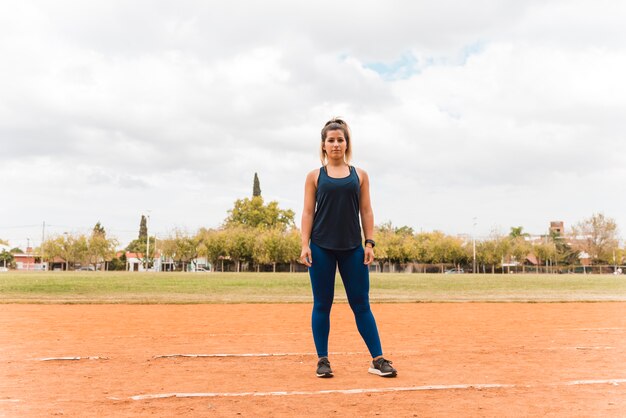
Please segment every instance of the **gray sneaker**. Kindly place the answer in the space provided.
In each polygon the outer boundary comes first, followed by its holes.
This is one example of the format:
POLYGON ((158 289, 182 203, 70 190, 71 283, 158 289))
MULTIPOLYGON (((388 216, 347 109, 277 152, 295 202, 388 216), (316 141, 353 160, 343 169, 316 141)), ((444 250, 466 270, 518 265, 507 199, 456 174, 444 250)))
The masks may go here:
POLYGON ((317 364, 317 377, 324 378, 329 378, 333 377, 333 373, 331 369, 329 360, 325 357, 321 358, 320 358, 317 364))
POLYGON ((384 377, 397 377, 397 370, 391 366, 392 362, 381 357, 377 360, 373 360, 369 369, 368 372, 374 374, 384 377))

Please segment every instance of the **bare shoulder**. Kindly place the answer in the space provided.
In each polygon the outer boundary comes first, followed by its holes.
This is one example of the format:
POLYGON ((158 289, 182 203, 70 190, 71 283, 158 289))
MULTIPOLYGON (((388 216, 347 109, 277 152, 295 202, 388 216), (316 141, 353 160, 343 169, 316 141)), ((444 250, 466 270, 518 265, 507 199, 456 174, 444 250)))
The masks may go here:
POLYGON ((307 175, 307 179, 314 178, 318 176, 319 172, 319 168, 318 168, 310 171, 307 175))
POLYGON ((319 167, 316 169, 312 170, 307 174, 306 181, 307 184, 312 184, 316 187, 317 187, 317 183, 320 171, 319 167))
POLYGON ((360 182, 361 186, 364 182, 369 182, 369 179, 368 174, 364 169, 357 167, 354 168, 356 169, 360 182))

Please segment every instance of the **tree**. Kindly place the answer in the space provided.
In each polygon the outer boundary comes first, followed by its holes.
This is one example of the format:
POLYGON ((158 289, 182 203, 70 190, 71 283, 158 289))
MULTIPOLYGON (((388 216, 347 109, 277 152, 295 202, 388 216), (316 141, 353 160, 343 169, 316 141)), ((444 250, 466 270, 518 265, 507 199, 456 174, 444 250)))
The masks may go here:
POLYGON ((164 256, 173 258, 181 266, 183 271, 187 271, 187 266, 189 262, 198 256, 198 250, 199 246, 197 237, 192 237, 178 229, 174 231, 174 233, 167 238, 161 241, 161 250, 164 256))
POLYGON ((92 231, 92 233, 88 240, 88 248, 87 252, 89 263, 96 268, 98 264, 102 264, 102 270, 105 267, 104 262, 112 259, 115 255, 115 249, 118 244, 117 240, 113 238, 107 238, 105 230, 99 222, 97 222, 92 231))
POLYGON ((148 268, 149 260, 153 260, 156 253, 155 249, 156 237, 148 237, 147 223, 147 219, 143 214, 141 217, 138 238, 130 242, 125 249, 125 251, 131 252, 142 256, 142 261, 148 268), (147 248, 149 252, 147 255, 147 248))
POLYGON ((256 237, 253 253, 253 258, 257 265, 257 272, 261 264, 272 264, 273 272, 276 272, 276 263, 287 261, 288 256, 284 231, 274 228, 264 231, 256 237))
POLYGON ((375 251, 376 257, 383 268, 386 262, 390 263, 390 272, 394 272, 396 263, 406 263, 413 259, 414 249, 414 244, 413 229, 407 226, 398 227, 394 227, 391 222, 386 222, 376 227, 376 247, 375 251))
POLYGON ((511 261, 514 261, 522 265, 522 272, 525 272, 525 261, 528 256, 532 251, 531 246, 526 240, 520 229, 520 234, 515 236, 509 235, 509 254, 511 258, 511 261))
POLYGON ((253 191, 253 197, 259 197, 261 196, 261 192, 260 183, 257 173, 255 172, 254 176, 253 191))
POLYGON ((555 249, 555 261, 557 265, 569 265, 574 264, 578 261, 577 252, 573 250, 571 246, 565 238, 559 233, 555 231, 551 231, 549 235, 549 239, 552 243, 555 249))
POLYGON ((60 235, 52 236, 44 242, 42 246, 47 259, 50 260, 60 256, 65 262, 66 266, 66 270, 70 270, 70 266, 74 266, 78 263, 89 264, 89 240, 84 234, 76 235, 65 233, 60 235))
POLYGON ((613 263, 613 252, 618 248, 618 234, 617 225, 614 219, 605 216, 602 213, 594 214, 589 218, 582 221, 572 228, 574 237, 573 240, 573 246, 577 251, 586 253, 591 257, 592 263, 598 264, 601 263, 613 263))
POLYGON ((4 267, 10 266, 13 264, 14 258, 13 254, 5 249, 1 249, 3 250, 0 253, 0 264, 4 267))
POLYGON ((510 230, 509 237, 512 238, 526 237, 530 235, 529 234, 523 232, 523 227, 521 226, 517 226, 519 227, 511 227, 510 230))
POLYGON ((251 199, 246 198, 236 200, 233 209, 228 211, 229 214, 225 221, 225 227, 232 227, 241 226, 253 228, 263 227, 272 228, 276 227, 282 230, 295 226, 294 218, 295 214, 291 209, 283 210, 278 207, 278 202, 273 201, 265 205, 262 196, 256 196, 251 199))
POLYGON ((240 226, 236 226, 227 229, 227 251, 228 255, 236 263, 236 271, 240 273, 241 267, 241 262, 252 261, 253 257, 255 238, 257 234, 253 229, 240 226))
POLYGON ((476 243, 477 250, 476 252, 478 265, 483 264, 483 272, 485 272, 486 266, 491 266, 491 273, 495 275, 495 267, 500 260, 500 256, 498 253, 497 243, 496 239, 490 239, 488 240, 484 240, 476 243))
POLYGON ((222 261, 221 267, 221 271, 223 271, 223 260, 228 255, 227 240, 227 235, 225 231, 212 229, 209 230, 202 228, 196 236, 198 243, 198 251, 199 255, 206 256, 213 266, 218 266, 218 261, 222 261))
POLYGON ((138 236, 138 240, 142 240, 145 241, 147 236, 147 221, 146 217, 143 215, 141 216, 139 232, 138 236))
POLYGON ((106 235, 106 232, 104 228, 101 224, 99 220, 95 225, 92 231, 93 234, 97 234, 106 235))

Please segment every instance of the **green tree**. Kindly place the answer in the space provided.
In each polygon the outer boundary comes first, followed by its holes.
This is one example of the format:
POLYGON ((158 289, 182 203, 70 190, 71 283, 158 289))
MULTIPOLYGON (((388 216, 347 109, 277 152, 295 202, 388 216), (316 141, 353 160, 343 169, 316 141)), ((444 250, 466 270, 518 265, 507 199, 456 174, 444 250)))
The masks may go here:
POLYGON ((52 236, 44 242, 42 246, 47 260, 51 260, 58 256, 64 260, 66 265, 66 270, 75 267, 77 263, 84 264, 89 264, 89 238, 83 234, 71 234, 65 233, 60 235, 52 236))
POLYGON ((521 226, 517 226, 519 227, 511 227, 510 230, 509 237, 512 238, 526 237, 530 235, 529 234, 523 232, 523 227, 521 226))
POLYGON ((447 260, 446 247, 446 240, 445 236, 442 232, 438 231, 434 231, 427 234, 425 241, 426 247, 426 258, 429 263, 436 264, 440 265, 441 272, 443 273, 444 269, 444 264, 447 260))
POLYGON ((257 232, 251 228, 240 226, 235 226, 227 229, 227 252, 229 257, 235 262, 236 268, 236 272, 241 272, 241 262, 248 262, 253 260, 254 246, 257 232))
POLYGON ((573 227, 573 245, 576 250, 580 252, 586 252, 591 257, 592 263, 596 264, 605 263, 612 263, 613 255, 614 251, 618 248, 618 232, 617 225, 614 219, 605 216, 602 213, 594 214, 589 218, 583 220, 573 227))
POLYGON ((278 229, 274 228, 272 229, 265 230, 256 237, 253 253, 253 258, 257 265, 257 272, 261 264, 272 264, 273 272, 276 272, 276 264, 287 260, 287 248, 284 233, 278 229))
POLYGON ((206 256, 213 266, 217 266, 221 260, 221 271, 224 271, 223 262, 224 258, 228 256, 227 235, 225 230, 207 229, 201 228, 196 236, 198 243, 198 253, 202 256, 206 256))
POLYGON ((253 197, 259 197, 261 196, 261 192, 260 183, 257 173, 255 172, 254 176, 253 189, 253 197))
POLYGON ((290 272, 294 272, 296 264, 301 252, 301 234, 299 230, 295 228, 288 231, 285 237, 284 237, 286 245, 286 256, 285 261, 289 262, 290 266, 290 272))
POLYGON ((138 236, 138 240, 142 240, 145 241, 148 234, 147 233, 147 221, 146 217, 143 215, 141 216, 139 232, 138 236))
POLYGON ((483 271, 484 273, 486 268, 488 265, 491 269, 491 273, 495 275, 495 268, 501 259, 498 251, 497 240, 492 238, 487 240, 480 241, 476 243, 476 250, 477 260, 478 264, 483 266, 483 271))
POLYGON ((99 222, 97 222, 92 231, 92 233, 88 240, 87 246, 88 248, 87 253, 89 264, 96 268, 98 264, 101 264, 101 269, 105 268, 104 262, 108 261, 114 258, 115 254, 115 249, 118 244, 117 240, 113 238, 107 238, 105 230, 99 222))
POLYGON ((525 272, 525 262, 528 256, 532 251, 531 245, 526 241, 523 234, 519 234, 514 236, 509 234, 509 253, 511 261, 515 261, 522 266, 522 272, 525 272))
POLYGON ((161 251, 164 256, 169 257, 176 261, 183 271, 187 271, 187 267, 190 262, 198 256, 199 244, 199 236, 192 237, 180 230, 176 229, 172 235, 161 241, 161 251))
POLYGON ((92 231, 92 234, 97 234, 106 235, 106 232, 104 228, 101 224, 99 220, 95 225, 92 231))
POLYGON ((14 258, 13 254, 9 251, 6 251, 6 249, 3 249, 0 253, 0 266, 3 267, 8 267, 13 266, 14 258))
POLYGON ((262 196, 257 196, 250 199, 246 198, 235 201, 233 208, 228 211, 229 214, 225 221, 225 225, 227 228, 239 226, 254 228, 262 227, 269 228, 277 228, 284 230, 295 225, 294 219, 295 213, 291 209, 283 210, 278 207, 278 202, 273 201, 265 205, 262 196))
POLYGON ((394 273, 396 264, 402 264, 411 261, 413 258, 415 244, 414 243, 413 229, 407 226, 398 227, 394 227, 391 222, 386 222, 375 227, 376 247, 375 252, 378 263, 384 271, 384 263, 390 263, 389 271, 394 273))
POLYGON ((149 268, 150 260, 153 260, 156 254, 156 238, 153 236, 148 238, 147 219, 144 215, 142 215, 140 221, 139 231, 137 239, 133 240, 126 246, 125 251, 137 254, 137 256, 141 259, 143 264, 149 268), (150 253, 146 253, 148 249, 150 253))

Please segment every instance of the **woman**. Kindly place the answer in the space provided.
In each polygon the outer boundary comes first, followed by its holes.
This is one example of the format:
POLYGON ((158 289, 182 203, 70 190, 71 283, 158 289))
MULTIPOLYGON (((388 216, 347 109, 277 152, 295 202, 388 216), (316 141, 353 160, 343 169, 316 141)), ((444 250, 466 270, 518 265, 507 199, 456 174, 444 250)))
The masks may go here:
POLYGON ((326 123, 321 132, 320 158, 323 166, 307 174, 305 185, 304 208, 302 218, 302 250, 300 259, 309 269, 314 301, 312 316, 312 330, 318 357, 317 376, 325 378, 334 376, 328 358, 328 339, 330 328, 330 313, 334 296, 335 271, 338 266, 350 306, 355 316, 357 327, 373 359, 368 372, 386 377, 395 377, 397 372, 383 356, 380 340, 375 320, 369 305, 369 265, 374 259, 374 246, 373 235, 374 223, 369 191, 369 178, 365 171, 349 165, 352 152, 350 129, 342 119, 334 118, 326 123), (359 213, 365 239, 365 249, 362 245, 361 228, 359 224, 359 213))

